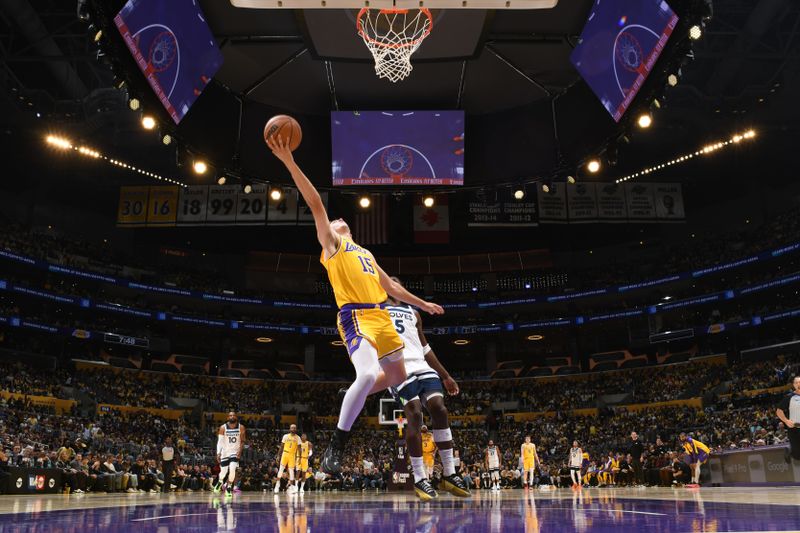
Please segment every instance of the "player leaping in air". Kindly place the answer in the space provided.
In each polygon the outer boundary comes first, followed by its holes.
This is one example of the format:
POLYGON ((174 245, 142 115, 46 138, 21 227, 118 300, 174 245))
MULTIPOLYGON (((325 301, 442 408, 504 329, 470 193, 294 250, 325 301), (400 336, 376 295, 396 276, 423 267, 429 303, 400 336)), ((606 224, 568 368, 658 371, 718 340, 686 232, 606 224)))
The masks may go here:
POLYGON ((356 378, 344 396, 336 429, 322 460, 321 467, 324 472, 335 475, 341 472, 342 455, 353 424, 363 408, 368 395, 400 384, 407 378, 402 356, 403 343, 397 333, 386 309, 387 294, 399 301, 413 305, 431 314, 440 314, 444 312, 441 306, 416 297, 390 278, 378 265, 371 253, 354 242, 350 229, 343 219, 329 220, 325 207, 318 192, 296 163, 285 139, 281 137, 269 137, 267 144, 275 156, 284 163, 314 218, 318 241, 322 247, 321 262, 327 271, 339 311, 337 325, 356 372, 356 378))
MULTIPOLYGON (((459 394, 459 387, 435 355, 423 332, 421 317, 417 311, 390 298, 391 305, 388 310, 394 324, 404 343, 403 357, 408 378, 392 392, 402 402, 407 424, 405 437, 411 460, 415 484, 415 491, 419 498, 426 501, 439 496, 430 484, 434 451, 438 449, 443 468, 443 477, 440 488, 460 497, 470 497, 470 492, 461 478, 455 472, 453 453, 454 444, 443 395, 445 388, 450 395, 459 394), (427 409, 432 418, 433 436, 424 446, 421 433, 423 427, 423 407, 427 409)), ((395 283, 400 284, 399 280, 392 278, 395 283)))
POLYGON ((245 438, 245 427, 239 423, 236 413, 232 411, 228 413, 227 422, 218 428, 217 457, 220 467, 220 472, 218 478, 217 483, 214 487, 214 492, 219 492, 222 488, 226 493, 226 497, 232 497, 236 471, 241 455, 245 438))

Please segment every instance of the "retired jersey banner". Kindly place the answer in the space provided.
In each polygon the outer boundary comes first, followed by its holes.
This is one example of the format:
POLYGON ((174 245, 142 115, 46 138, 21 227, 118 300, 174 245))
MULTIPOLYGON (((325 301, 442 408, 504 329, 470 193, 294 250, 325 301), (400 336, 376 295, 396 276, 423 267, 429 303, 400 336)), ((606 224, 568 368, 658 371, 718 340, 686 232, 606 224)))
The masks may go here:
POLYGON ((209 186, 206 221, 210 224, 231 224, 235 223, 237 214, 237 203, 238 195, 241 191, 242 187, 238 185, 209 186))
POLYGON ((656 210, 654 192, 654 184, 648 183, 628 183, 625 187, 629 220, 636 221, 654 221, 656 218, 656 210))
POLYGON ((147 226, 174 226, 176 221, 179 190, 177 186, 154 186, 150 188, 149 195, 147 221, 147 226))
POLYGON ((626 222, 628 217, 625 189, 622 185, 610 183, 606 184, 597 184, 596 188, 598 211, 598 220, 605 222, 626 222))
POLYGON ((449 211, 448 198, 445 196, 439 196, 435 197, 435 204, 431 207, 424 206, 422 196, 415 198, 413 213, 414 242, 418 244, 445 244, 449 242, 449 211))
POLYGON ((267 184, 252 184, 250 193, 245 193, 243 189, 239 192, 237 200, 236 225, 264 225, 267 214, 267 184))
POLYGON ((145 186, 120 187, 117 223, 121 226, 127 226, 144 225, 147 220, 149 191, 149 187, 145 186))
POLYGON ((537 187, 537 193, 539 204, 540 221, 543 223, 568 223, 568 215, 566 199, 566 183, 553 183, 548 186, 549 188, 548 192, 544 191, 541 186, 537 187))
POLYGON ((191 186, 181 188, 178 205, 177 222, 178 225, 193 225, 204 224, 206 220, 208 193, 209 186, 191 186))
POLYGON ((663 221, 683 221, 685 218, 685 212, 682 194, 681 184, 677 183, 659 183, 654 185, 654 190, 657 218, 663 221))
POLYGON ((583 222, 595 222, 598 217, 598 211, 596 189, 595 183, 577 183, 572 185, 568 184, 566 186, 569 218, 570 222, 580 223, 583 222))
POLYGON ((526 196, 521 200, 515 199, 512 195, 512 190, 500 190, 497 197, 492 199, 475 196, 471 198, 468 207, 468 227, 515 227, 538 226, 537 205, 534 196, 526 196))

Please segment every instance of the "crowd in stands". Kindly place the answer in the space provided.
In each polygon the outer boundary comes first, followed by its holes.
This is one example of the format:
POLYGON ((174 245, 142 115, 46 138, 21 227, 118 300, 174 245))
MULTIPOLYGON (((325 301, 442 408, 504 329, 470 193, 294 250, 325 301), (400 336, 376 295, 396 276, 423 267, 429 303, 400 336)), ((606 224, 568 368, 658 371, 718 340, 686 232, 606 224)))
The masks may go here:
MULTIPOLYGON (((678 364, 547 378, 462 381, 460 394, 447 400, 452 415, 485 415, 490 413, 494 402, 518 402, 517 410, 523 412, 558 411, 601 406, 601 396, 623 394, 625 403, 648 403, 702 396, 723 384, 733 392, 777 386, 787 382, 790 373, 800 368, 800 356, 788 355, 766 361, 740 362, 727 366, 718 360, 708 362, 701 360, 678 364)), ((71 398, 74 389, 87 395, 98 403, 144 407, 167 408, 174 406, 169 399, 173 397, 203 400, 206 411, 224 412, 231 409, 250 414, 274 414, 282 412, 282 404, 308 405, 308 412, 318 417, 333 416, 338 413, 337 393, 346 382, 324 382, 318 383, 263 380, 236 380, 200 376, 122 369, 101 366, 71 371, 63 368, 34 370, 19 363, 0 361, 0 389, 12 392, 71 398)), ((368 399, 366 413, 377 416, 380 394, 368 399)))
MULTIPOLYGON (((744 257, 794 241, 800 232, 800 209, 793 209, 748 230, 687 240, 682 243, 659 247, 657 252, 638 261, 620 260, 601 269, 593 268, 566 273, 563 269, 552 273, 542 272, 537 275, 555 275, 568 278, 570 289, 583 290, 600 286, 634 282, 650 278, 707 267, 744 257)), ((196 261, 187 261, 178 268, 168 262, 155 260, 149 264, 143 264, 140 258, 116 249, 107 243, 91 242, 57 234, 53 231, 32 231, 12 223, 0 224, 0 249, 68 266, 121 276, 125 265, 128 273, 134 272, 140 282, 166 284, 183 288, 215 293, 220 293, 224 290, 234 290, 237 294, 256 297, 280 297, 286 295, 264 294, 238 287, 210 265, 206 268, 199 267, 196 261)), ((330 290, 322 284, 318 284, 317 296, 330 296, 330 290)), ((464 287, 472 295, 472 283, 467 283, 464 287)), ((513 274, 511 278, 519 278, 521 274, 513 274)), ((408 280, 412 286, 415 280, 408 280)))
MULTIPOLYGON (((611 453, 625 465, 632 430, 639 433, 645 446, 643 480, 658 484, 666 479, 658 473, 671 469, 677 449, 676 434, 685 430, 716 450, 786 443, 786 431, 773 414, 780 393, 753 397, 719 396, 701 408, 684 405, 652 408, 636 411, 620 407, 600 407, 597 415, 575 414, 570 410, 593 402, 599 396, 618 391, 632 392, 637 401, 652 402, 680 397, 679 390, 708 377, 700 391, 746 390, 785 385, 798 367, 798 355, 789 355, 766 361, 737 363, 729 367, 702 362, 539 380, 519 380, 463 382, 461 395, 447 399, 452 414, 486 414, 485 420, 452 423, 462 475, 475 487, 484 481, 483 451, 490 437, 499 445, 503 459, 503 487, 520 486, 519 447, 527 434, 532 436, 543 462, 537 475, 541 484, 559 483, 570 444, 577 439, 597 466, 611 453), (492 402, 519 399, 519 412, 552 411, 526 422, 515 422, 510 415, 492 411, 492 402)), ((188 414, 178 420, 170 420, 142 411, 128 413, 75 408, 59 415, 52 409, 11 397, 0 401, 0 466, 43 466, 63 469, 65 482, 72 491, 117 491, 208 490, 216 468, 213 455, 216 422, 188 414), (158 453, 168 437, 175 441, 179 459, 171 479, 165 479, 158 453)), ((174 375, 101 369, 95 370, 43 370, 5 361, 0 364, 2 391, 60 397, 78 388, 98 401, 146 407, 163 407, 169 394, 207 399, 212 408, 236 409, 249 430, 239 478, 242 490, 270 489, 276 481, 280 437, 285 430, 280 417, 282 402, 310 404, 311 415, 299 417, 300 430, 307 432, 317 448, 312 463, 320 459, 333 427, 316 418, 336 412, 339 383, 263 382, 249 386, 240 382, 174 375), (246 416, 266 411, 265 404, 276 418, 246 416), (262 408, 246 403, 249 397, 262 408)), ((308 480, 309 488, 363 490, 384 488, 392 473, 397 436, 396 429, 368 429, 361 419, 350 444, 344 475, 336 478, 318 474, 315 466, 308 480)), ((626 482, 625 475, 611 481, 626 482)))

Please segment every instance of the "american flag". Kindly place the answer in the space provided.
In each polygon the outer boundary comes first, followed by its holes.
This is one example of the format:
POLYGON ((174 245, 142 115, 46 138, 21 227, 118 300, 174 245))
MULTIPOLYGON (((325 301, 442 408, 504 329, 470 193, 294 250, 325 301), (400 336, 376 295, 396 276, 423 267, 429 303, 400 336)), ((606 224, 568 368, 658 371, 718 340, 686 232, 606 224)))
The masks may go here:
POLYGON ((361 210, 356 214, 355 218, 354 233, 353 237, 356 242, 363 245, 380 245, 388 243, 387 212, 387 200, 384 195, 371 197, 371 204, 369 208, 361 210))

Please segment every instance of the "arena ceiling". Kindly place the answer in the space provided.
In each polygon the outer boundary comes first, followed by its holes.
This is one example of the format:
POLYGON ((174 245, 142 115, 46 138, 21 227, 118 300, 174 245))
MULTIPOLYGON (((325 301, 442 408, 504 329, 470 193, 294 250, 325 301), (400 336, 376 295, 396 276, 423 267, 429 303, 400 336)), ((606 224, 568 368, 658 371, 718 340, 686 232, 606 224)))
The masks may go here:
MULTIPOLYGON (((328 175, 327 112, 337 109, 370 108, 465 109, 476 134, 489 153, 527 152, 524 161, 497 169, 483 161, 467 160, 475 185, 548 174, 600 150, 608 140, 620 133, 569 63, 568 55, 583 25, 591 0, 560 1, 554 9, 530 11, 447 11, 438 14, 436 30, 417 54, 411 78, 395 85, 376 78, 369 54, 355 35, 352 12, 337 10, 241 10, 222 0, 200 0, 226 61, 215 82, 177 133, 194 149, 210 156, 220 168, 236 168, 244 174, 262 175, 272 173, 257 132, 267 117, 280 110, 302 116, 310 137, 321 139, 300 149, 304 159, 322 161, 314 175, 328 175), (238 99, 245 102, 241 144, 225 141, 236 138, 238 99)), ((645 135, 629 134, 630 145, 619 145, 619 170, 609 172, 602 180, 636 169, 662 155, 673 155, 675 143, 698 143, 742 125, 755 123, 762 128, 793 128, 798 117, 792 96, 800 90, 799 4, 790 0, 728 0, 714 2, 712 17, 692 52, 671 58, 682 63, 680 84, 664 93, 654 127, 645 135)), ((117 51, 112 43, 99 47, 91 39, 97 30, 76 15, 85 7, 97 6, 114 13, 122 1, 6 0, 0 8, 0 52, 2 56, 0 107, 7 130, 41 128, 41 120, 100 145, 124 146, 132 159, 144 154, 157 166, 174 168, 174 148, 164 149, 154 135, 140 131, 137 115, 128 111, 126 92, 117 90, 111 66, 117 51)), ((116 76, 131 77, 127 89, 147 100, 147 87, 119 63, 116 76)), ((641 105, 664 89, 665 70, 651 75, 652 85, 641 96, 641 105)), ((694 4, 688 0, 674 0, 676 11, 694 4)))

